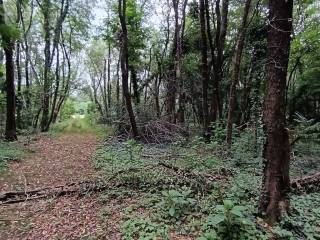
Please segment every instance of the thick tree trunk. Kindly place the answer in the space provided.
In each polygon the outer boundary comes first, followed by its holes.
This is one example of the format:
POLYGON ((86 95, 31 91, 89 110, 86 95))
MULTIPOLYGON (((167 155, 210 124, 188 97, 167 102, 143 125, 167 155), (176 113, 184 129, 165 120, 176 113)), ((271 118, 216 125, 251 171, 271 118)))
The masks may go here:
MULTIPOLYGON (((15 105, 15 96, 14 73, 14 55, 13 53, 14 43, 9 35, 4 34, 2 37, 2 44, 4 49, 6 62, 5 61, 6 75, 6 88, 5 86, 6 92, 6 120, 5 139, 9 141, 13 141, 17 140, 16 128, 15 105)), ((3 1, 4 0, 0 0, 0 25, 5 25, 5 11, 3 1)))
POLYGON ((266 135, 266 142, 264 148, 264 154, 265 162, 262 194, 260 204, 260 210, 266 214, 266 218, 270 223, 274 223, 280 218, 283 211, 287 211, 289 206, 288 193, 290 189, 289 169, 290 155, 290 148, 287 130, 285 128, 285 100, 286 80, 290 47, 290 36, 292 32, 292 22, 293 0, 269 0, 269 21, 267 42, 268 46, 267 67, 267 81, 265 101, 264 120, 266 135))
POLYGON ((138 138, 139 136, 133 109, 131 99, 131 97, 128 86, 128 76, 129 72, 128 53, 128 39, 126 21, 126 0, 119 0, 118 3, 119 3, 118 8, 119 6, 119 17, 121 25, 122 32, 121 36, 122 36, 121 40, 122 48, 121 62, 122 80, 122 88, 126 106, 130 121, 133 135, 134 138, 138 138))
POLYGON ((15 96, 14 75, 14 71, 13 50, 13 43, 8 41, 8 42, 4 43, 6 44, 4 51, 5 51, 6 63, 6 94, 7 108, 6 127, 5 136, 6 140, 10 141, 14 141, 17 140, 16 129, 15 107, 15 96))
POLYGON ((226 141, 228 146, 230 146, 232 141, 232 132, 233 118, 236 100, 236 86, 238 85, 239 81, 240 70, 241 64, 242 55, 245 39, 246 30, 248 17, 251 3, 251 0, 246 0, 244 10, 242 21, 237 42, 236 50, 234 58, 234 62, 233 77, 232 82, 230 87, 229 102, 228 114, 227 125, 227 132, 226 141))
POLYGON ((202 89, 203 107, 202 105, 203 111, 203 120, 204 136, 206 140, 210 139, 209 118, 208 94, 209 74, 208 70, 207 49, 207 41, 206 30, 205 9, 205 5, 204 0, 200 0, 200 26, 202 42, 201 47, 202 61, 201 65, 202 79, 202 89))

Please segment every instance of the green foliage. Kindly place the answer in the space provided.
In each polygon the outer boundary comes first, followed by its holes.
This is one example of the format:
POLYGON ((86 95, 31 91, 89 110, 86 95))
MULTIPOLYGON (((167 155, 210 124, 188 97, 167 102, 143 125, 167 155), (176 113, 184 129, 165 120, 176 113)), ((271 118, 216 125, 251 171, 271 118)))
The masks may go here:
POLYGON ((274 228, 274 233, 281 239, 302 239, 315 240, 320 239, 320 193, 313 193, 303 196, 291 196, 291 209, 290 215, 284 217, 277 227, 274 228))
POLYGON ((192 195, 193 195, 191 190, 185 187, 184 188, 178 189, 174 189, 166 191, 162 191, 162 200, 159 204, 160 209, 164 209, 166 213, 169 218, 178 219, 191 213, 195 206, 196 202, 192 195))
POLYGON ((208 216, 207 222, 204 226, 204 235, 200 238, 201 240, 218 239, 230 240, 249 239, 263 239, 263 235, 262 235, 256 231, 254 223, 250 219, 245 216, 246 207, 234 204, 231 200, 224 200, 222 205, 217 205, 215 209, 216 214, 208 216))
POLYGON ((73 115, 76 113, 75 104, 71 99, 68 99, 64 104, 61 110, 59 117, 60 120, 63 121, 69 120, 72 116, 73 115))
POLYGON ((6 44, 10 42, 10 41, 14 41, 14 40, 19 38, 20 33, 19 29, 15 26, 11 26, 6 24, 0 24, 0 34, 2 38, 3 42, 3 44, 6 44))
POLYGON ((142 145, 138 143, 138 142, 133 139, 131 139, 127 141, 124 146, 125 146, 125 149, 129 155, 130 162, 131 161, 138 161, 140 157, 140 154, 142 149, 142 145))
POLYGON ((11 161, 15 161, 20 160, 25 153, 23 149, 16 143, 13 143, 0 141, 0 172, 5 170, 7 166, 7 164, 11 161))
POLYGON ((150 221, 150 219, 138 218, 133 218, 126 220, 122 225, 121 229, 122 233, 122 236, 124 240, 153 240, 158 239, 169 240, 169 232, 168 227, 162 224, 157 224, 150 221))

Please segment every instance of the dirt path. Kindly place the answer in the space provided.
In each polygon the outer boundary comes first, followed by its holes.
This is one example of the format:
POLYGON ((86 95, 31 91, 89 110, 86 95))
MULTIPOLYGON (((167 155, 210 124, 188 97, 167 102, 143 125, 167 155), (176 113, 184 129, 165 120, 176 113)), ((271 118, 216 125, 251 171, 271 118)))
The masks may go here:
MULTIPOLYGON (((7 191, 28 190, 40 187, 63 185, 67 183, 75 182, 84 180, 95 179, 97 175, 94 169, 92 156, 97 145, 97 141, 94 135, 65 134, 56 138, 50 138, 46 136, 40 136, 34 141, 30 143, 27 147, 32 153, 27 156, 21 161, 12 163, 6 173, 0 175, 0 192, 7 191)), ((62 198, 41 200, 10 205, 11 206, 0 206, 0 239, 82 239, 90 237, 96 237, 103 232, 99 222, 99 211, 100 207, 96 196, 77 197, 75 196, 67 196, 62 198)))

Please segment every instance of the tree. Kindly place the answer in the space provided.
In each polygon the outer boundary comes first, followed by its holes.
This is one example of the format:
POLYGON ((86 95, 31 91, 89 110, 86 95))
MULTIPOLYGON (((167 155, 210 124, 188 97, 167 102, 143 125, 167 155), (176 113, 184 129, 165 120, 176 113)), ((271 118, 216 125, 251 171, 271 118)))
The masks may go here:
POLYGON ((264 156, 265 161, 262 194, 260 204, 260 210, 265 213, 268 221, 272 223, 276 222, 281 216, 281 211, 287 211, 289 206, 288 196, 288 192, 290 188, 289 167, 290 159, 290 150, 288 133, 285 127, 286 122, 285 111, 285 97, 287 70, 289 60, 290 44, 292 29, 293 0, 269 0, 268 32, 267 39, 267 80, 264 111, 264 120, 266 135, 266 140, 264 148, 264 156))
POLYGON ((246 0, 244 10, 241 26, 239 30, 239 35, 237 41, 235 55, 234 57, 233 76, 232 82, 230 87, 229 102, 228 112, 227 125, 227 134, 226 141, 229 146, 231 145, 232 140, 233 114, 235 106, 236 100, 236 87, 239 81, 240 70, 243 48, 244 48, 246 31, 248 17, 251 3, 251 0, 246 0))
POLYGON ((118 0, 118 6, 119 16, 121 27, 121 61, 122 83, 122 88, 126 106, 130 121, 133 135, 134 138, 138 138, 139 135, 133 110, 130 93, 129 91, 128 84, 129 65, 128 44, 128 35, 126 19, 126 0, 118 0))
POLYGON ((3 0, 0 0, 0 24, 1 28, 0 30, 2 41, 2 45, 5 53, 6 63, 5 62, 6 68, 6 112, 7 110, 6 119, 6 123, 5 138, 9 141, 13 141, 17 140, 16 127, 16 120, 15 113, 16 115, 15 99, 15 95, 14 72, 14 62, 13 58, 14 40, 13 42, 14 29, 7 25, 5 21, 5 11, 4 7, 3 0))
POLYGON ((203 114, 203 121, 204 135, 207 140, 209 140, 210 136, 209 121, 209 114, 208 97, 209 75, 208 69, 207 50, 207 39, 206 30, 205 9, 205 4, 204 0, 200 0, 199 2, 200 6, 200 11, 199 16, 200 22, 201 40, 201 50, 202 60, 201 64, 202 82, 203 114))

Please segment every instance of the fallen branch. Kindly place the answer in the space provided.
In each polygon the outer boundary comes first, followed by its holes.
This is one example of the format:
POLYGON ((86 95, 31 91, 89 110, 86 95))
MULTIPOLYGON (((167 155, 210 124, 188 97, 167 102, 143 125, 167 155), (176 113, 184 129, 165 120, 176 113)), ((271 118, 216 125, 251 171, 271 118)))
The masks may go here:
POLYGON ((296 179, 291 182, 291 186, 292 188, 295 192, 302 192, 309 193, 317 191, 320 189, 320 172, 317 173, 309 176, 307 176, 302 178, 296 179))
POLYGON ((4 193, 0 195, 0 204, 10 204, 39 199, 43 198, 52 197, 57 197, 72 194, 78 193, 79 194, 83 194, 89 192, 93 192, 106 190, 107 186, 101 182, 95 181, 81 181, 83 182, 78 182, 52 187, 39 188, 34 190, 27 191, 9 192, 4 193))

